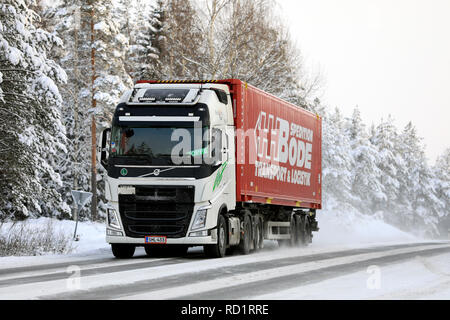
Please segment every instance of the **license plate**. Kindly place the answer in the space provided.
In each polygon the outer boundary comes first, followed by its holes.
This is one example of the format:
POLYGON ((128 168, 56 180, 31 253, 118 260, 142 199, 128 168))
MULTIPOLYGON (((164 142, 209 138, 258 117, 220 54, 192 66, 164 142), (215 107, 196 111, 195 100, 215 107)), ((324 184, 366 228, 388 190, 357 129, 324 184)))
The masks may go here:
POLYGON ((167 242, 167 237, 165 236, 146 236, 145 239, 145 243, 150 244, 166 244, 167 242))

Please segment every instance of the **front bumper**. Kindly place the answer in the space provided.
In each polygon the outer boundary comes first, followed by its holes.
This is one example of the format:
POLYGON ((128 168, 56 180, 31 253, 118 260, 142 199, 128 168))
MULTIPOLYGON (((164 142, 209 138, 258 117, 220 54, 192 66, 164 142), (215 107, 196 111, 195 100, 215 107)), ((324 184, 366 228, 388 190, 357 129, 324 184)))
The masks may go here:
MULTIPOLYGON (((196 245, 217 244, 217 239, 212 235, 208 236, 202 237, 193 237, 171 238, 167 238, 167 244, 169 245, 173 244, 198 246, 196 245)), ((106 235, 106 242, 112 244, 118 244, 116 243, 125 244, 130 244, 141 245, 146 245, 145 238, 135 238, 123 236, 110 236, 106 235)))

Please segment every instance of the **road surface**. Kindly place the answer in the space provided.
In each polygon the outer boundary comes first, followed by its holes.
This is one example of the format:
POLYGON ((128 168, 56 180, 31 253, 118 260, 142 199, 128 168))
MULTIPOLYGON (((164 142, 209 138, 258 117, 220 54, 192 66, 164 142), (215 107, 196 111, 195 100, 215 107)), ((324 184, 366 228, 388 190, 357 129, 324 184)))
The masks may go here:
POLYGON ((234 254, 221 259, 206 259, 201 249, 193 248, 183 257, 150 258, 146 256, 144 250, 139 248, 132 260, 115 260, 108 251, 96 256, 82 257, 78 256, 61 259, 38 259, 36 263, 11 265, 3 264, 0 268, 0 299, 190 299, 194 300, 225 299, 450 299, 450 242, 429 242, 368 245, 349 247, 336 247, 278 248, 275 243, 267 242, 265 248, 249 255, 234 254))

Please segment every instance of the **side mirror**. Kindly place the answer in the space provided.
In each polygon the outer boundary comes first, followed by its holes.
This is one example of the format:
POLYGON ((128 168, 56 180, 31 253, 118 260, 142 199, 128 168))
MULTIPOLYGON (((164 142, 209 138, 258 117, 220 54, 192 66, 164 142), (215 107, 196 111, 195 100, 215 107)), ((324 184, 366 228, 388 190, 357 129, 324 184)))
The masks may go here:
POLYGON ((98 150, 97 151, 97 158, 100 164, 106 169, 108 160, 107 153, 107 148, 106 148, 108 140, 108 133, 112 132, 111 131, 111 128, 106 128, 101 132, 98 150))

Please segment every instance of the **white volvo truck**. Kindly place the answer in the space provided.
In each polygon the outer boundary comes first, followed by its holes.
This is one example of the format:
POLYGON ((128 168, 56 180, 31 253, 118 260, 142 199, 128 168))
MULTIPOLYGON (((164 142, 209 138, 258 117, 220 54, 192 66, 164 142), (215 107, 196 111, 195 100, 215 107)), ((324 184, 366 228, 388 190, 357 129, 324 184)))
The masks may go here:
POLYGON ((317 231, 316 210, 321 208, 321 121, 320 117, 268 94, 239 80, 229 79, 216 81, 138 81, 134 88, 125 93, 115 111, 111 127, 101 134, 98 157, 101 164, 106 170, 105 195, 108 202, 106 240, 111 245, 114 256, 118 258, 131 258, 137 246, 143 246, 149 256, 163 253, 184 254, 189 246, 203 246, 207 257, 223 257, 228 248, 238 247, 244 254, 262 248, 264 238, 292 244, 309 244, 313 231, 317 231))

